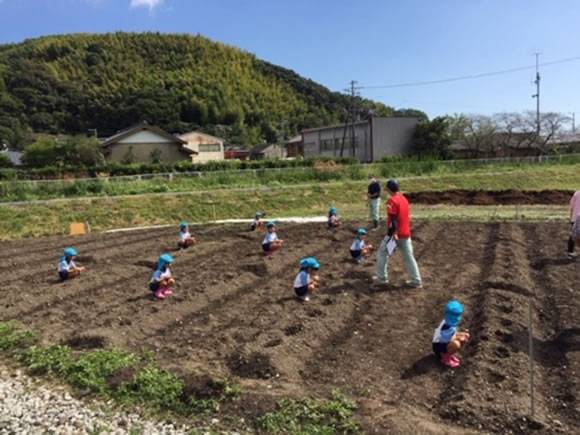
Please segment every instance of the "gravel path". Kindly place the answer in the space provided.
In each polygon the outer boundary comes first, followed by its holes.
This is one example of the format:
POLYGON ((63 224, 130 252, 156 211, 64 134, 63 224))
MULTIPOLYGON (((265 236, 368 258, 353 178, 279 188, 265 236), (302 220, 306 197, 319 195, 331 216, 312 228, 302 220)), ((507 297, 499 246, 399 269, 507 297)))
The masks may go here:
MULTIPOLYGON (((73 398, 64 387, 42 385, 36 380, 24 374, 19 370, 11 370, 0 366, 0 435, 11 434, 129 434, 157 434, 172 435, 191 433, 192 429, 186 426, 176 426, 172 424, 154 422, 144 419, 136 414, 110 411, 112 403, 94 402, 86 403, 73 398)), ((194 433, 205 433, 209 429, 197 429, 194 433)))

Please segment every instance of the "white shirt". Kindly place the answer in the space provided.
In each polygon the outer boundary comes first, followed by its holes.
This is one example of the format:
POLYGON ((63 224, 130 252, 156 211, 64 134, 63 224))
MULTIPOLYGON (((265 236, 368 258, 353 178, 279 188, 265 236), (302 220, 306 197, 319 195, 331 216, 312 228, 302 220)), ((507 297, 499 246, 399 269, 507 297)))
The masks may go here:
POLYGON ((166 278, 170 278, 172 276, 170 268, 166 268, 165 271, 161 270, 156 270, 153 275, 151 281, 151 282, 156 283, 154 282, 159 282, 166 278))
POLYGON ((190 239, 191 237, 191 235, 189 231, 188 232, 184 232, 180 231, 179 238, 180 241, 185 241, 183 240, 190 239))
POLYGON ((277 233, 273 232, 272 233, 268 232, 266 234, 262 244, 273 243, 271 242, 279 240, 277 233))
POLYGON ((74 262, 74 261, 71 260, 69 264, 66 259, 64 259, 60 261, 58 268, 58 272, 67 271, 69 271, 75 268, 76 266, 74 262))
POLYGON ((364 240, 360 239, 357 237, 354 241, 350 248, 351 251, 357 251, 361 250, 365 247, 365 243, 364 240))
POLYGON ((309 274, 305 271, 301 270, 296 277, 294 283, 294 288, 299 288, 307 285, 311 282, 309 274))

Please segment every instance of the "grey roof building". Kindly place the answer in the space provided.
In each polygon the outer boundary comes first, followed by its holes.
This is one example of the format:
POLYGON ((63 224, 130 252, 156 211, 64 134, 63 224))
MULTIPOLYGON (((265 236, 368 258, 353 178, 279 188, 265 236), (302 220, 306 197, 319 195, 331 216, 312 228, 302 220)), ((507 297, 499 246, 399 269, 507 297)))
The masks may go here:
POLYGON ((327 156, 332 157, 354 157, 363 162, 372 162, 390 155, 410 155, 414 153, 413 137, 418 118, 404 117, 371 117, 366 120, 357 122, 346 129, 344 124, 303 130, 302 133, 304 152, 305 157, 327 156))

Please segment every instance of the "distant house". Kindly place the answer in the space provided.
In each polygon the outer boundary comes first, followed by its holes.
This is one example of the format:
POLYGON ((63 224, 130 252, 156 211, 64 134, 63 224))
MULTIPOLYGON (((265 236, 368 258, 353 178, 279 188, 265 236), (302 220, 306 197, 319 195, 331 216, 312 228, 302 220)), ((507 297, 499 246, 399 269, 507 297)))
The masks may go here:
POLYGON ((287 157, 287 151, 284 145, 276 144, 264 144, 255 147, 250 150, 250 160, 258 160, 268 158, 277 158, 282 159, 287 157))
POLYGON ((151 162, 157 160, 161 162, 171 163, 186 160, 191 160, 191 156, 197 152, 186 147, 187 142, 160 129, 144 122, 121 131, 104 141, 101 145, 107 161, 116 162, 130 161, 133 162, 151 162))
POLYGON ((0 154, 7 156, 14 166, 21 166, 22 164, 21 157, 22 159, 23 152, 18 150, 4 149, 0 151, 0 154))
POLYGON ((304 157, 326 156, 331 157, 354 157, 363 162, 372 162, 390 155, 410 155, 414 153, 413 136, 418 119, 411 117, 370 117, 369 119, 357 122, 345 129, 345 124, 302 130, 304 157))
POLYGON ((197 131, 192 131, 179 136, 179 138, 186 142, 186 148, 196 153, 192 157, 192 161, 196 163, 200 162, 205 162, 215 160, 224 160, 224 140, 220 138, 197 131))
POLYGON ((289 158, 294 158, 300 156, 304 156, 304 147, 302 138, 301 134, 290 139, 284 144, 286 148, 287 156, 289 158))
POLYGON ((225 146, 224 157, 226 159, 249 160, 250 151, 245 148, 235 145, 228 145, 230 146, 225 146))

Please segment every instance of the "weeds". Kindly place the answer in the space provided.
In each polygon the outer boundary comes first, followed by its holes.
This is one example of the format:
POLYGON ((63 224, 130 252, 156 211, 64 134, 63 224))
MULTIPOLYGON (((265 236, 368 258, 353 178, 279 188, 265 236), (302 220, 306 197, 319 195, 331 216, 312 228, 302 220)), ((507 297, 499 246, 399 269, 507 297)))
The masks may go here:
POLYGON ((305 435, 309 434, 328 435, 339 433, 352 434, 359 432, 359 427, 353 418, 353 412, 358 407, 338 391, 333 391, 331 400, 320 401, 308 398, 300 400, 286 399, 277 402, 277 411, 265 415, 259 418, 256 425, 258 430, 268 433, 280 434, 305 435))

